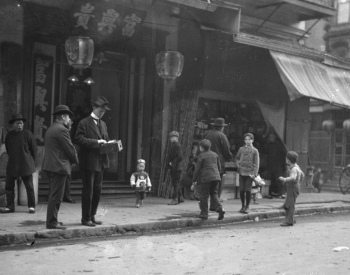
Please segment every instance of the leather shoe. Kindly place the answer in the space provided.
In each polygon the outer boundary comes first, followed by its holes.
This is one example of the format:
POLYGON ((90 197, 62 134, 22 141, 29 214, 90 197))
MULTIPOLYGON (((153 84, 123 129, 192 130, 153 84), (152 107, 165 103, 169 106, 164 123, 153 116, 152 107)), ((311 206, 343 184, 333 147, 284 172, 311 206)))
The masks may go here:
POLYGON ((46 228, 49 229, 59 229, 64 230, 68 227, 63 225, 58 224, 56 225, 47 225, 46 228))
POLYGON ((245 207, 243 205, 242 207, 239 211, 239 212, 244 213, 245 213, 245 207))
POLYGON ((169 205, 175 205, 179 204, 177 200, 172 200, 172 201, 167 204, 169 205))
POLYGON ((281 226, 293 226, 293 224, 286 223, 282 223, 282 224, 279 225, 281 226))
POLYGON ((70 199, 72 198, 66 198, 68 199, 63 199, 63 203, 64 202, 75 204, 76 202, 77 201, 70 199))
POLYGON ((225 212, 223 208, 220 208, 218 212, 219 213, 218 218, 218 220, 222 220, 224 217, 225 212))
POLYGON ((208 216, 206 216, 199 214, 200 215, 195 215, 195 217, 200 218, 204 220, 207 220, 208 218, 208 216))
POLYGON ((97 225, 91 221, 82 221, 82 225, 88 226, 90 227, 94 227, 97 225))
POLYGON ((94 223, 96 225, 100 225, 104 222, 100 221, 97 220, 93 219, 91 220, 93 224, 94 223))
POLYGON ((14 211, 14 210, 6 208, 5 209, 1 209, 0 212, 1 213, 13 213, 14 211))

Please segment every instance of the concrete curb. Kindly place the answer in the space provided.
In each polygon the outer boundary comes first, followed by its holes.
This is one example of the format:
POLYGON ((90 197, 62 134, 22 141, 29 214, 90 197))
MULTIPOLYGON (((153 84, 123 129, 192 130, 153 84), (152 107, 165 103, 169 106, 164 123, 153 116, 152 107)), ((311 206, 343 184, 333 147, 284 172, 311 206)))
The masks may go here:
MULTIPOLYGON (((255 212, 244 215, 238 213, 230 216, 226 215, 223 221, 218 221, 216 216, 211 217, 207 220, 204 221, 198 218, 186 218, 167 221, 162 221, 120 225, 111 225, 91 227, 81 228, 82 227, 76 228, 72 227, 65 230, 43 230, 35 232, 22 232, 11 234, 0 234, 0 247, 4 246, 24 244, 31 244, 34 240, 39 241, 44 241, 68 239, 76 239, 97 237, 106 236, 115 236, 122 235, 126 233, 138 233, 194 227, 239 223, 247 221, 254 221, 257 216, 261 220, 268 220, 283 217, 285 216, 285 210, 272 210, 267 212, 255 212)), ((303 209, 296 209, 296 215, 299 216, 340 212, 350 212, 350 205, 341 205, 343 206, 319 207, 311 207, 303 209)))

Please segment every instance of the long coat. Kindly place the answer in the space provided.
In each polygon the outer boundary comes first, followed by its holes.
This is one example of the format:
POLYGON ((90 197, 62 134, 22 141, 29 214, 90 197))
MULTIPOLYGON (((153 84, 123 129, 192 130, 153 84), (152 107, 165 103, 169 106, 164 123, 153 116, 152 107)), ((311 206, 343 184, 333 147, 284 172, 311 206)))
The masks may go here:
POLYGON ((28 176, 34 173, 36 169, 35 166, 35 159, 37 152, 37 145, 34 138, 33 134, 29 131, 25 129, 19 132, 14 131, 10 131, 6 136, 5 141, 5 145, 7 153, 9 158, 8 160, 6 174, 11 177, 15 177, 28 176))
POLYGON ((211 146, 210 150, 216 153, 219 157, 221 165, 221 174, 225 174, 225 168, 224 163, 232 160, 233 158, 232 154, 230 150, 230 145, 226 135, 222 132, 218 130, 210 130, 204 135, 203 139, 207 139, 211 142, 211 146))
POLYGON ((80 147, 78 155, 79 155, 79 162, 80 168, 93 171, 100 171, 104 168, 109 168, 109 161, 108 154, 100 154, 98 140, 103 139, 109 141, 106 124, 100 119, 100 130, 90 115, 80 121, 77 128, 75 136, 75 141, 80 147))
POLYGON ((62 174, 71 174, 71 164, 77 164, 78 162, 77 153, 75 147, 74 147, 70 137, 69 130, 60 122, 55 121, 47 130, 45 136, 45 153, 43 161, 42 170, 62 174))

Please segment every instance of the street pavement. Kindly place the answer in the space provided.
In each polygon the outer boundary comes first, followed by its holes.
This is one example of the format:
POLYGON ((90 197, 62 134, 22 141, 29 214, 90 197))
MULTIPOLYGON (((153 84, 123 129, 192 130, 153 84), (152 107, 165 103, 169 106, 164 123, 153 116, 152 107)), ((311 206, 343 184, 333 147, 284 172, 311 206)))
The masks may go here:
MULTIPOLYGON (((39 242, 43 241, 104 236, 132 233, 141 233, 147 231, 167 230, 171 229, 232 223, 280 218, 284 216, 285 211, 278 208, 283 204, 284 199, 260 199, 258 204, 251 204, 249 214, 243 214, 238 212, 241 207, 240 199, 234 199, 233 186, 225 186, 222 194, 223 204, 226 212, 225 217, 221 222, 217 220, 218 213, 210 212, 209 219, 204 221, 194 216, 199 213, 198 201, 188 200, 178 205, 167 205, 170 199, 149 196, 145 199, 143 207, 135 208, 135 198, 114 198, 104 199, 100 202, 96 219, 104 223, 95 227, 88 227, 81 225, 81 203, 73 204, 62 202, 58 217, 59 221, 68 227, 66 230, 46 229, 45 225, 47 205, 42 203, 37 205, 35 214, 29 214, 26 206, 16 206, 16 213, 0 214, 0 246, 5 246, 19 244, 31 244, 34 240, 39 242)), ((350 212, 350 194, 328 193, 301 193, 297 200, 296 215, 306 215, 345 211, 350 212)))

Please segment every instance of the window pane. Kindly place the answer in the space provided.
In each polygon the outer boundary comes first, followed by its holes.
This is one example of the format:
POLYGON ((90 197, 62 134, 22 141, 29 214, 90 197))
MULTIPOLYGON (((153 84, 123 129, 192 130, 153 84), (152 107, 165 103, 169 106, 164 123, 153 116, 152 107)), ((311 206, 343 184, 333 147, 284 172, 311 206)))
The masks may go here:
POLYGON ((342 163, 342 157, 340 156, 335 156, 335 166, 338 167, 342 167, 343 166, 342 163))
POLYGON ((341 3, 342 2, 338 3, 338 11, 337 22, 338 24, 345 23, 349 22, 350 10, 350 4, 349 2, 341 3))

